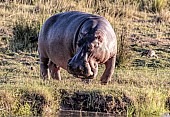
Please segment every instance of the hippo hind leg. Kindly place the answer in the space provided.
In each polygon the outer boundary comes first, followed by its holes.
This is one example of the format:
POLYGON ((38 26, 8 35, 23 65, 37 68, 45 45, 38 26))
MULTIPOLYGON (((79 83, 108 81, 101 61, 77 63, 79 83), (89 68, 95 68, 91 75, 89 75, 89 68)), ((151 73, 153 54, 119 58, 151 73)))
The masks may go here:
POLYGON ((47 71, 48 67, 49 58, 47 58, 41 57, 40 60, 40 73, 41 77, 45 80, 46 79, 48 79, 48 69, 47 71))
POLYGON ((50 60, 48 67, 49 65, 49 70, 52 78, 57 80, 61 80, 60 71, 60 67, 59 66, 55 66, 57 65, 55 64, 51 61, 50 60))

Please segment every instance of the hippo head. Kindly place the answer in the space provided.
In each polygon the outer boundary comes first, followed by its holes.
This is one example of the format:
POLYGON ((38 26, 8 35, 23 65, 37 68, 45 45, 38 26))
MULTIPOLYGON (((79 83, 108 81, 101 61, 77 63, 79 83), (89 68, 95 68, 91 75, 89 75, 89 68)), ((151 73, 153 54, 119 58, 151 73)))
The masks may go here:
POLYGON ((106 56, 107 50, 105 45, 106 45, 104 41, 105 37, 104 33, 101 31, 99 30, 92 33, 81 34, 81 39, 78 40, 77 45, 77 51, 75 55, 68 61, 68 72, 79 78, 82 78, 91 79, 97 76, 98 70, 98 63, 102 63, 107 58, 106 56))

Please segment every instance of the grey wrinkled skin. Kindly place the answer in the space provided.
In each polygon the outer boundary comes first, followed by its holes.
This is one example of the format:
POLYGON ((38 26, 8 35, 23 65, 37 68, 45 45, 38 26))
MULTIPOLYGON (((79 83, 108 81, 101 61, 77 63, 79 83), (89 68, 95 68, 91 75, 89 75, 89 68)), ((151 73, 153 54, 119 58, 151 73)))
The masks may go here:
POLYGON ((38 43, 38 48, 40 59, 40 69, 41 75, 45 80, 48 76, 48 67, 51 74, 52 78, 56 79, 61 80, 60 72, 60 68, 63 68, 76 77, 84 79, 91 79, 97 77, 98 68, 98 64, 105 64, 106 67, 104 72, 100 79, 102 84, 106 84, 110 81, 112 76, 114 72, 115 64, 117 49, 117 42, 115 34, 113 29, 109 22, 103 17, 96 15, 75 11, 66 12, 57 14, 49 18, 43 25, 41 30, 39 34, 38 43))

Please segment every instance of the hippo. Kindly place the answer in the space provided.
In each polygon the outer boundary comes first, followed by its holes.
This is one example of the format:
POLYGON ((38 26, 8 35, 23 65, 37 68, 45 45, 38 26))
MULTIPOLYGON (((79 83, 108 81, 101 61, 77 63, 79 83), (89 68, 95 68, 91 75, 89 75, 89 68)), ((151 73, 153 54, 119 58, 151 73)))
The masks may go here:
POLYGON ((106 84, 110 81, 113 74, 114 73, 116 57, 117 49, 117 41, 115 33, 111 25, 107 19, 101 16, 83 12, 77 11, 70 11, 61 13, 52 16, 46 20, 41 29, 38 38, 38 49, 40 60, 40 70, 42 78, 44 79, 48 78, 48 68, 53 79, 61 80, 60 72, 61 68, 65 69, 69 73, 78 78, 85 79, 92 79, 96 77, 98 73, 98 64, 105 64, 105 69, 103 74, 100 79, 101 84, 106 84))

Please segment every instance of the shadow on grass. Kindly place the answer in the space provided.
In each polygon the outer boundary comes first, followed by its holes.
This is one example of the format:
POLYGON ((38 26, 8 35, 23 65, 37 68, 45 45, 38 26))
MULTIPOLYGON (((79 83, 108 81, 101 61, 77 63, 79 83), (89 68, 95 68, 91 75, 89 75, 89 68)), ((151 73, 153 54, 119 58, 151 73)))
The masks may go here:
POLYGON ((143 52, 149 49, 140 48, 134 47, 132 47, 132 51, 139 52, 143 52))
POLYGON ((137 59, 135 59, 132 64, 133 66, 138 67, 145 67, 146 65, 146 64, 145 60, 137 59))
POLYGON ((161 48, 157 49, 154 50, 161 51, 166 53, 170 53, 170 49, 169 51, 168 49, 168 45, 164 45, 167 49, 163 48, 165 49, 161 48))
POLYGON ((154 59, 143 60, 139 59, 135 59, 132 63, 133 66, 136 67, 142 67, 155 68, 162 68, 165 67, 161 64, 160 60, 154 59))

